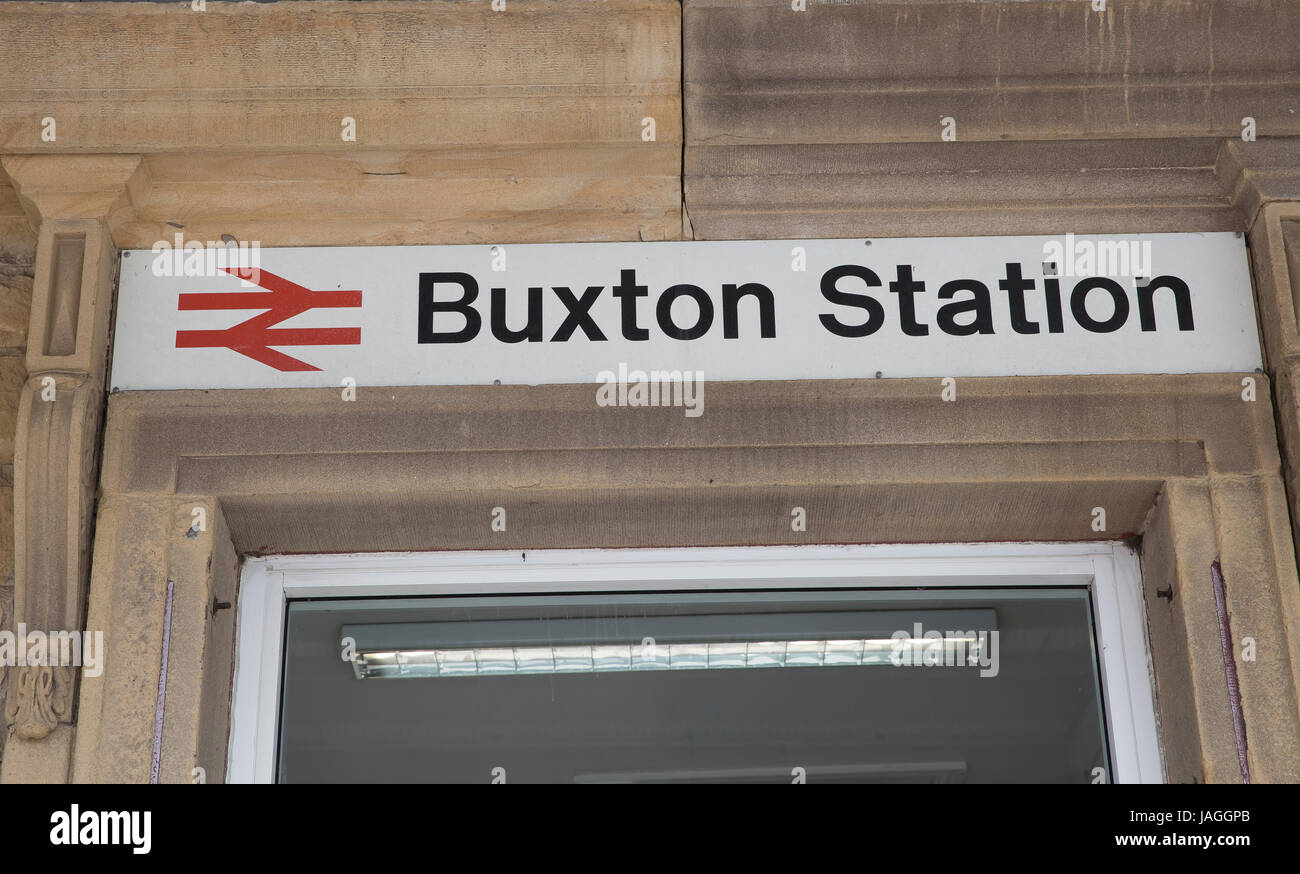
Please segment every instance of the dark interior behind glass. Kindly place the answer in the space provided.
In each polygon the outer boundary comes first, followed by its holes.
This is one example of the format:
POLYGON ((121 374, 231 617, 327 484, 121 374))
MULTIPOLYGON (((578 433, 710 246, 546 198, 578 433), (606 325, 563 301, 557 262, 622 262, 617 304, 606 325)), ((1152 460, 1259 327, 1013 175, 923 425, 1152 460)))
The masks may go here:
POLYGON ((294 601, 288 606, 277 776, 283 782, 573 782, 973 782, 1094 782, 1096 769, 1109 767, 1089 593, 1083 588, 715 592, 294 601), (857 626, 913 631, 915 621, 947 633, 942 618, 988 617, 998 633, 996 676, 974 666, 857 665, 720 668, 359 679, 341 653, 342 628, 404 626, 441 640, 416 641, 427 648, 573 642, 576 635, 593 645, 687 642, 786 639, 844 636, 857 626))

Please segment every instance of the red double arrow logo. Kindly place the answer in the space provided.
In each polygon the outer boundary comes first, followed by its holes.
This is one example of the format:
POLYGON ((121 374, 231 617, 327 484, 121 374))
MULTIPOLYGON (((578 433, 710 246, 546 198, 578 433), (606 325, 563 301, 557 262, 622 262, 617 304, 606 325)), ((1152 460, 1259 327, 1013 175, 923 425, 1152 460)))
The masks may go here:
POLYGON ((236 268, 223 268, 227 273, 250 280, 266 291, 199 293, 184 293, 179 296, 179 311, 266 309, 263 313, 223 330, 183 330, 176 333, 176 348, 227 348, 282 372, 319 371, 316 367, 269 347, 275 346, 358 345, 361 341, 361 328, 273 328, 279 323, 313 309, 322 308, 361 307, 363 293, 359 290, 316 291, 308 289, 267 271, 236 268))

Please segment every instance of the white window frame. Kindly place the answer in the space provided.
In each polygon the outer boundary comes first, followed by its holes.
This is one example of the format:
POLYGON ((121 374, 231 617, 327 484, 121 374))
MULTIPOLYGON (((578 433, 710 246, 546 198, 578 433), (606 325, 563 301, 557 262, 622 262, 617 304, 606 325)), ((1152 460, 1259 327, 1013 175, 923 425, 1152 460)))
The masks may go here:
POLYGON ((1107 779, 1122 783, 1164 783, 1165 771, 1158 736, 1153 674, 1137 554, 1116 541, 1086 543, 1027 543, 844 545, 697 548, 488 551, 251 557, 245 560, 240 592, 227 769, 228 782, 274 782, 286 608, 292 599, 565 592, 824 588, 957 587, 1023 587, 1084 586, 1090 588, 1113 773, 1107 779))

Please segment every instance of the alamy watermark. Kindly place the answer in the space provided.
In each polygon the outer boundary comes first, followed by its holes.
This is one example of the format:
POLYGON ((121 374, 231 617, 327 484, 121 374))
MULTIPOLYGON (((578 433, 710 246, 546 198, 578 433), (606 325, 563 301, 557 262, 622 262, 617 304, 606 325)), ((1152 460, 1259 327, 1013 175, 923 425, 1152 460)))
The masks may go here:
POLYGON ((86 677, 97 677, 102 674, 104 655, 103 633, 100 629, 93 632, 27 630, 25 623, 18 622, 16 631, 0 630, 0 665, 11 667, 66 666, 83 667, 86 677))
POLYGON ((638 407, 653 406, 679 406, 684 408, 684 416, 697 417, 704 413, 704 371, 656 370, 628 370, 627 362, 619 362, 617 374, 610 370, 601 371, 596 377, 601 383, 596 392, 596 402, 600 407, 615 406, 638 407))
POLYGON ((151 248, 154 257, 150 267, 153 275, 159 277, 214 277, 232 273, 242 279, 255 282, 260 273, 260 243, 224 238, 221 242, 191 240, 185 241, 182 234, 176 233, 173 241, 159 240, 151 248))
POLYGON ((997 677, 1000 668, 998 631, 956 630, 943 631, 932 629, 923 631, 921 623, 916 622, 911 630, 896 630, 891 636, 890 662, 895 666, 956 667, 980 666, 980 677, 997 677))
POLYGON ((149 854, 151 850, 151 811, 126 810, 112 811, 81 810, 79 805, 73 803, 68 811, 55 811, 50 817, 51 829, 49 839, 52 845, 74 846, 79 845, 122 845, 131 847, 134 855, 149 854))
POLYGON ((1042 247, 1045 274, 1050 276, 1073 277, 1133 277, 1150 278, 1154 276, 1150 240, 1076 240, 1074 233, 1067 233, 1063 240, 1055 239, 1045 242, 1042 247))

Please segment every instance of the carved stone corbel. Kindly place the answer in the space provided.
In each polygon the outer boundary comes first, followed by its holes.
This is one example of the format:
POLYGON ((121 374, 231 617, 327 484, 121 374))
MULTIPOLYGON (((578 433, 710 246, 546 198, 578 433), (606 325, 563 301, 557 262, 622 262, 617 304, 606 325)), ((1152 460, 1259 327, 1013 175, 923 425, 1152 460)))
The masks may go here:
MULTIPOLYGON (((88 578, 100 425, 104 403, 109 324, 117 255, 109 230, 109 216, 131 201, 127 186, 139 169, 139 156, 26 156, 2 159, 28 214, 39 226, 36 268, 26 356, 28 375, 21 394, 15 441, 15 576, 13 628, 44 631, 83 631, 88 578)), ((72 722, 79 669, 73 665, 19 665, 11 674, 4 712, 15 738, 31 741, 47 737, 61 723, 72 722)))
MULTIPOLYGON (((86 582, 88 577, 98 429, 103 403, 103 365, 97 375, 42 370, 30 372, 21 394, 15 450, 15 623, 22 621, 27 630, 73 631, 82 629, 86 582)), ((77 670, 68 666, 18 666, 6 704, 5 717, 18 738, 33 740, 45 737, 60 722, 71 722, 77 670)))

